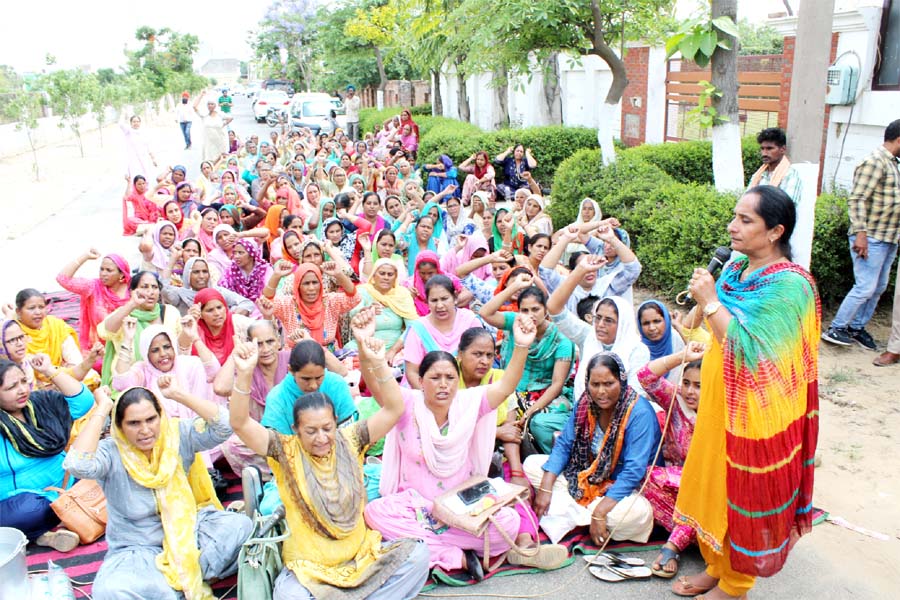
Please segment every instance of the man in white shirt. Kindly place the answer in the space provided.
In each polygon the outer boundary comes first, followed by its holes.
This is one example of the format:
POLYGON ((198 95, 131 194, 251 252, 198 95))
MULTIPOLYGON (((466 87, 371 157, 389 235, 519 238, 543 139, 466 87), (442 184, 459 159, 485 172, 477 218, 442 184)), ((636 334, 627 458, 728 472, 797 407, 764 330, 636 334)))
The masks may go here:
POLYGON ((361 100, 355 93, 355 88, 352 84, 347 87, 347 93, 344 99, 344 105, 346 110, 347 124, 347 134, 353 142, 359 141, 359 114, 361 106, 361 100))
POLYGON ((175 111, 176 120, 179 124, 185 141, 185 149, 191 148, 191 140, 190 131, 192 123, 193 113, 193 109, 188 103, 189 96, 186 91, 182 96, 181 104, 177 105, 175 111))

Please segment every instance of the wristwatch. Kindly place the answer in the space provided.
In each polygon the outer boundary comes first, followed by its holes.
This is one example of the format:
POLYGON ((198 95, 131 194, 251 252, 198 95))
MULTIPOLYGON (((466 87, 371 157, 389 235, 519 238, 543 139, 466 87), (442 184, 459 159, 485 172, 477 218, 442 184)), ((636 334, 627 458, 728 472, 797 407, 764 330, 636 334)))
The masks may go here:
POLYGON ((703 309, 703 315, 708 318, 717 312, 721 306, 721 302, 715 301, 706 305, 703 309))

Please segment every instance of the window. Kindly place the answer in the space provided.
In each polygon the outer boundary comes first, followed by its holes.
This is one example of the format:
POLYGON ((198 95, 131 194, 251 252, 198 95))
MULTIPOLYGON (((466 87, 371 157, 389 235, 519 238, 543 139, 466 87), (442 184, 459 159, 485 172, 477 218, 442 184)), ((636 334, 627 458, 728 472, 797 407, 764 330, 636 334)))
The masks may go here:
POLYGON ((884 5, 881 30, 878 51, 878 57, 873 84, 873 90, 900 90, 900 0, 885 0, 884 5))

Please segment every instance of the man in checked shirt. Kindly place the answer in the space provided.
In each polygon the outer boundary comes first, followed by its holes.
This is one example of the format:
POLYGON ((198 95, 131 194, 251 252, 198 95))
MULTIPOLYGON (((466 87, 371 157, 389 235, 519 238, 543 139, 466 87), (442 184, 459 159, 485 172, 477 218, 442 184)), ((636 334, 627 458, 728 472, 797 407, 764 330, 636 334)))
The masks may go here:
MULTIPOLYGON (((821 336, 826 342, 846 346, 856 343, 869 350, 877 350, 877 344, 865 328, 873 314, 879 299, 888 284, 891 267, 897 252, 900 235, 900 175, 897 158, 900 154, 900 119, 890 122, 885 131, 883 145, 878 147, 855 168, 853 182, 853 190, 848 202, 850 222, 849 236, 855 283, 844 299, 830 326, 821 336)), ((900 349, 894 348, 895 353, 888 352, 888 362, 883 361, 884 353, 874 362, 880 367, 900 361, 900 349)), ((896 306, 893 317, 898 318, 896 306)))

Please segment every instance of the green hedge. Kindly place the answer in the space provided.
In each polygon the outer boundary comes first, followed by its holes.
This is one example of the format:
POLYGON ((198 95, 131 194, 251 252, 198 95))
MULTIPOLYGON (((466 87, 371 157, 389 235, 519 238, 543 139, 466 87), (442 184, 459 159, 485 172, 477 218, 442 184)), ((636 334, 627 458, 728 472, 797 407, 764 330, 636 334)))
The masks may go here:
POLYGON ((815 223, 811 263, 811 271, 816 279, 823 305, 836 306, 853 285, 853 268, 847 234, 849 227, 849 220, 846 195, 826 193, 818 197, 815 210, 815 223))
POLYGON ((655 288, 665 295, 672 297, 685 288, 694 266, 706 264, 715 248, 730 243, 726 228, 732 216, 737 196, 733 194, 716 192, 711 186, 694 183, 687 184, 671 182, 657 188, 635 204, 626 227, 632 233, 633 245, 643 267, 639 283, 655 288))
POLYGON ((615 216, 624 222, 628 220, 627 213, 642 194, 663 185, 673 182, 672 178, 659 168, 625 151, 618 154, 617 162, 602 167, 600 149, 582 149, 573 154, 559 165, 553 181, 552 198, 548 211, 556 224, 560 226, 576 220, 583 198, 589 197, 597 201, 604 215, 615 216))
MULTIPOLYGON (((712 165, 712 143, 708 141, 686 141, 677 143, 647 144, 627 149, 623 152, 640 158, 660 168, 681 183, 697 183, 714 184, 712 165)), ((748 181, 761 164, 759 157, 759 146, 754 137, 749 136, 742 139, 742 154, 744 174, 744 182, 748 181)))

